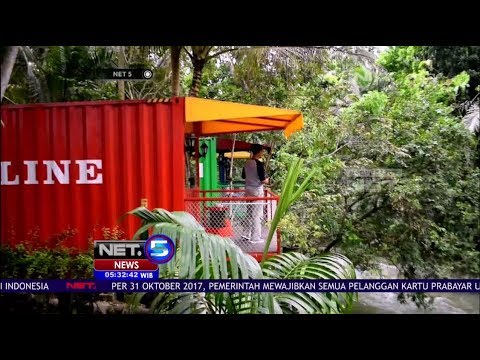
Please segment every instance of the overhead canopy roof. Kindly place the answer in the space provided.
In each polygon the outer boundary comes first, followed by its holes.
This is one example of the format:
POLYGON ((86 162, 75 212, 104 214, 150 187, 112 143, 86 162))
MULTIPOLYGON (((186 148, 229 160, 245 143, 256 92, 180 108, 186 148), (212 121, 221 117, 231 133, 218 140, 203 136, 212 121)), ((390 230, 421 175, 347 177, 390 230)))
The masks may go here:
POLYGON ((190 97, 185 97, 185 104, 186 134, 194 133, 198 136, 206 136, 232 133, 264 131, 283 130, 286 138, 303 127, 303 117, 300 111, 230 102, 196 98, 190 97))

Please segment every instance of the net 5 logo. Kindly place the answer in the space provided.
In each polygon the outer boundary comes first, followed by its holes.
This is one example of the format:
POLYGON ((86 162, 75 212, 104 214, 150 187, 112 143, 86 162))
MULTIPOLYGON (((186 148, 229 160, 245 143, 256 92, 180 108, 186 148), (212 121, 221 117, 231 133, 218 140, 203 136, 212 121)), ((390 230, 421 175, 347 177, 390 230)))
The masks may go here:
POLYGON ((169 262, 172 258, 175 252, 175 245, 172 240, 167 236, 162 234, 158 234, 150 237, 145 243, 144 252, 149 261, 155 264, 163 264, 169 262))

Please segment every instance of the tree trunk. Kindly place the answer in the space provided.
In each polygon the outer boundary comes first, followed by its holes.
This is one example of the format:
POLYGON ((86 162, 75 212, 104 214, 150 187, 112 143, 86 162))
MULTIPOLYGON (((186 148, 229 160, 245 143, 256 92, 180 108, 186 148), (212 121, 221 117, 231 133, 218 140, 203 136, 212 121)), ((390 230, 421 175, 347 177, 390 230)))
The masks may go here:
MULTIPOLYGON (((118 51, 118 67, 122 69, 126 69, 126 64, 124 50, 125 52, 124 46, 119 46, 118 51)), ((118 80, 118 92, 120 100, 125 100, 125 81, 123 80, 118 80)))
POLYGON ((201 84, 201 81, 203 73, 203 69, 205 65, 206 61, 205 59, 195 58, 192 59, 193 63, 193 67, 194 69, 192 82, 189 94, 189 96, 196 97, 198 97, 199 92, 201 84))
POLYGON ((15 62, 18 52, 20 46, 9 46, 6 50, 4 58, 1 65, 1 93, 0 102, 2 101, 5 92, 8 86, 10 78, 15 62))
POLYGON ((172 75, 171 85, 172 97, 179 96, 180 88, 180 58, 182 47, 180 46, 170 46, 171 64, 171 77, 172 75))

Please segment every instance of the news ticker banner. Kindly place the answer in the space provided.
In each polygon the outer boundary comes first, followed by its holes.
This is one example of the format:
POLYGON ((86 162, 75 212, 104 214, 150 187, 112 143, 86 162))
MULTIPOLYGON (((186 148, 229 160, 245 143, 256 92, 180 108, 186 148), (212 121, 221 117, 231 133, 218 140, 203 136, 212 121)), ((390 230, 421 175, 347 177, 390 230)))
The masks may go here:
POLYGON ((382 279, 332 280, 277 280, 269 279, 255 280, 251 279, 245 280, 196 280, 158 279, 152 280, 22 280, 0 279, 0 293, 41 293, 52 292, 56 293, 63 292, 439 292, 480 293, 480 279, 447 279, 435 280, 431 279, 417 280, 382 279))

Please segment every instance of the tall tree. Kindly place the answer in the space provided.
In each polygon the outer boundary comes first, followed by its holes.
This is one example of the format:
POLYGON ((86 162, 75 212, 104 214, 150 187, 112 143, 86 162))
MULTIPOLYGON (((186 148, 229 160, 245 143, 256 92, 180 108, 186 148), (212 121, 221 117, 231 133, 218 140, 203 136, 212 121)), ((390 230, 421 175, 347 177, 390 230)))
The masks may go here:
MULTIPOLYGON (((474 166, 476 140, 464 128, 454 107, 456 96, 466 88, 468 78, 461 74, 452 78, 431 75, 428 70, 429 64, 407 49, 392 49, 381 64, 392 73, 381 70, 369 74, 348 56, 334 58, 326 51, 323 63, 295 61, 287 56, 283 62, 277 57, 279 49, 273 48, 269 57, 258 57, 238 51, 227 57, 220 58, 216 64, 207 64, 204 69, 204 82, 209 86, 200 89, 200 96, 303 110, 305 129, 285 141, 280 134, 266 133, 248 135, 250 141, 261 142, 274 140, 278 145, 270 164, 274 190, 279 190, 286 178, 286 165, 295 157, 304 158, 307 169, 317 169, 311 187, 281 223, 283 241, 312 254, 326 249, 345 252, 358 265, 369 266, 381 256, 398 266, 406 277, 437 276, 451 276, 452 272, 478 274, 479 231, 478 227, 479 207, 478 168, 474 166)), ((308 176, 305 171, 300 178, 308 176)))
POLYGON ((461 75, 463 79, 467 79, 467 87, 456 93, 455 101, 451 104, 455 106, 458 113, 462 115, 465 126, 471 131, 477 133, 478 140, 480 137, 480 109, 479 105, 480 99, 480 46, 435 46, 417 47, 409 46, 407 47, 395 47, 390 50, 386 56, 389 59, 385 63, 386 68, 396 74, 397 78, 413 71, 417 71, 421 68, 427 68, 432 74, 447 78, 453 78, 461 75))
POLYGON ((171 66, 170 63, 171 59, 168 47, 163 46, 127 46, 124 51, 125 59, 125 67, 132 69, 149 69, 154 73, 151 79, 140 81, 125 81, 125 98, 132 99, 143 99, 165 97, 171 95, 170 75, 171 66))
MULTIPOLYGON (((125 69, 126 67, 125 52, 125 47, 123 46, 118 46, 117 52, 118 63, 118 67, 121 69, 125 69)), ((125 80, 118 80, 117 82, 119 98, 121 100, 125 100, 125 80)))
POLYGON ((470 76, 469 85, 464 95, 461 93, 457 100, 460 103, 459 108, 462 112, 464 125, 472 132, 476 132, 480 140, 480 51, 480 46, 427 46, 420 49, 422 55, 426 58, 432 60, 432 69, 434 73, 444 75, 451 78, 465 71, 470 76))
POLYGON ((4 49, 4 52, 1 63, 1 92, 0 101, 2 101, 3 97, 8 86, 11 74, 18 54, 19 46, 9 46, 4 49))
POLYGON ((350 58, 355 58, 356 61, 361 60, 373 65, 375 57, 372 51, 369 51, 362 47, 339 47, 335 46, 321 47, 243 47, 225 46, 221 47, 207 46, 193 46, 184 48, 190 59, 192 64, 192 80, 189 93, 189 96, 198 96, 200 91, 203 72, 206 64, 214 58, 218 59, 223 54, 229 53, 235 57, 246 57, 253 64, 262 62, 266 59, 274 67, 285 71, 294 67, 299 67, 309 63, 322 62, 327 58, 332 57, 339 59, 350 58))
POLYGON ((193 74, 192 75, 192 81, 189 92, 189 96, 198 97, 200 89, 203 72, 206 63, 222 54, 233 51, 239 48, 234 47, 230 47, 198 46, 191 46, 189 50, 186 46, 185 50, 191 61, 193 74))
POLYGON ((180 58, 181 54, 182 46, 170 46, 171 66, 171 90, 172 96, 179 96, 180 90, 180 58))
POLYGON ((111 49, 104 47, 68 46, 37 47, 25 46, 20 49, 22 56, 17 57, 17 66, 12 74, 11 85, 7 91, 9 99, 14 103, 53 102, 84 100, 109 99, 118 98, 114 82, 99 81, 96 75, 98 69, 115 67, 114 54, 111 49))
POLYGON ((469 86, 466 90, 467 99, 472 100, 480 91, 480 46, 426 46, 420 48, 420 53, 423 58, 432 60, 432 71, 436 74, 442 74, 450 79, 464 71, 470 76, 469 86))

